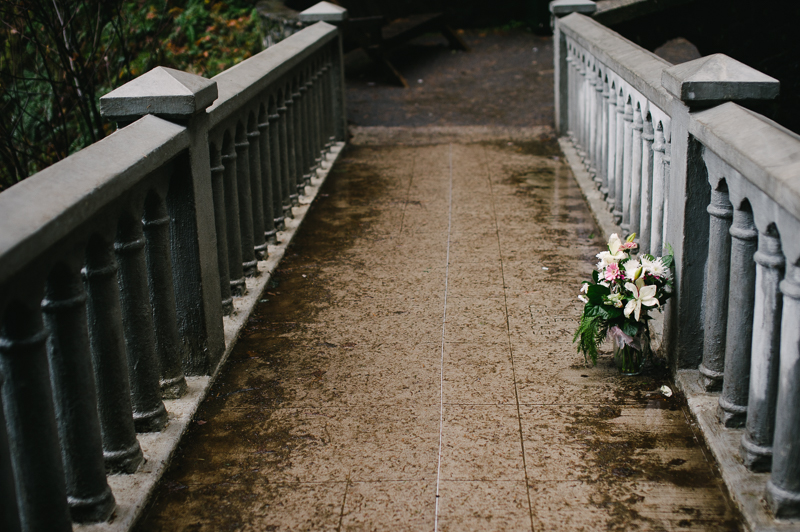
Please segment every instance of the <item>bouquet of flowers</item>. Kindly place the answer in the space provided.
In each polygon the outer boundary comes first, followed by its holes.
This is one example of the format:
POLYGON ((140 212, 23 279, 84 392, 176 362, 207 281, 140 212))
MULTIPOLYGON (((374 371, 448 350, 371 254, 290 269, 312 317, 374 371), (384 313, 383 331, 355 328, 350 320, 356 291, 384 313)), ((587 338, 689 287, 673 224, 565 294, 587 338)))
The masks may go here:
POLYGON ((596 255, 600 260, 592 274, 592 281, 584 281, 579 299, 585 303, 579 326, 572 341, 578 343, 578 352, 583 354, 587 363, 591 358, 592 364, 596 363, 599 345, 606 337, 610 337, 620 349, 627 347, 645 354, 649 351, 649 310, 661 307, 671 297, 673 281, 671 271, 673 260, 672 249, 668 246, 669 255, 657 257, 646 254, 634 259, 630 253, 639 246, 634 242, 635 234, 631 235, 623 242, 615 232, 608 241, 608 250, 596 255))

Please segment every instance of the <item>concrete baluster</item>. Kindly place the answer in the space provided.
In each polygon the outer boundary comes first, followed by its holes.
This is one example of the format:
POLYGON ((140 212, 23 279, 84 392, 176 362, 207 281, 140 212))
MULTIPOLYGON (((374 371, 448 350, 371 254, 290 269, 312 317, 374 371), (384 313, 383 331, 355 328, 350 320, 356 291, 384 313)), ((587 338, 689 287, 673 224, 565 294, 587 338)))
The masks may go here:
POLYGON ((596 78, 595 91, 593 97, 594 113, 595 117, 594 132, 595 136, 593 146, 594 157, 593 158, 594 180, 598 189, 602 183, 602 157, 603 115, 604 101, 602 96, 603 90, 603 81, 601 73, 598 67, 598 73, 596 78))
POLYGON ((731 239, 730 279, 728 292, 729 296, 725 350, 724 375, 722 393, 719 400, 719 420, 727 427, 740 427, 744 425, 746 416, 749 387, 755 289, 755 265, 753 258, 756 251, 758 233, 753 222, 753 214, 746 200, 744 204, 734 210, 732 225, 730 229, 731 239))
POLYGON ((607 101, 609 93, 608 81, 607 76, 604 76, 598 96, 598 102, 600 117, 600 131, 598 149, 598 175, 599 179, 596 180, 598 189, 604 192, 607 188, 608 143, 608 108, 607 101))
POLYGON ((117 238, 114 247, 119 265, 117 274, 120 290, 125 342, 130 380, 134 422, 137 432, 159 432, 167 425, 167 413, 162 401, 159 381, 160 369, 155 347, 155 334, 144 250, 145 244, 141 221, 123 217, 120 223, 117 238))
MULTIPOLYGON (((9 532, 22 532, 17 505, 17 498, 12 467, 12 462, 8 438, 6 430, 6 423, 3 408, 2 392, 0 395, 0 491, 3 495, 0 499, 0 529, 9 532)), ((0 391, 2 390, 3 384, 3 375, 0 371, 0 391)))
POLYGON ((150 301, 153 311, 153 320, 155 331, 155 345, 160 368, 160 384, 162 397, 166 399, 176 399, 182 397, 188 390, 183 371, 181 344, 177 320, 175 292, 173 282, 173 269, 170 251, 170 235, 169 228, 170 220, 164 201, 153 193, 146 200, 143 220, 146 245, 146 259, 150 288, 150 301))
POLYGON ((639 226, 641 207, 642 171, 643 148, 642 141, 643 126, 642 111, 638 104, 634 114, 634 120, 632 126, 632 144, 630 192, 630 203, 628 211, 627 232, 639 235, 639 226))
POLYGON ((567 57, 567 89, 566 102, 562 106, 567 110, 567 134, 574 144, 575 142, 575 72, 576 68, 575 63, 575 52, 570 44, 569 51, 567 57))
POLYGON ((272 161, 273 155, 271 151, 272 141, 270 137, 270 121, 268 112, 266 107, 262 105, 259 111, 259 117, 257 126, 260 134, 258 139, 259 145, 262 197, 264 228, 264 237, 267 244, 277 244, 277 230, 275 222, 274 185, 275 175, 272 168, 272 161))
POLYGON ((788 263, 785 278, 780 284, 780 289, 783 296, 780 349, 779 378, 771 474, 766 486, 766 496, 767 502, 775 517, 782 519, 800 519, 800 266, 788 263))
POLYGON ((580 134, 579 142, 580 146, 579 153, 585 165, 588 154, 589 119, 588 100, 588 95, 589 89, 588 84, 589 78, 588 67, 586 54, 582 52, 579 73, 580 99, 579 97, 580 107, 580 118, 581 122, 579 126, 580 134))
POLYGON ((287 118, 288 107, 285 104, 285 98, 279 92, 280 105, 277 109, 279 116, 279 134, 281 175, 282 207, 285 218, 293 218, 290 173, 291 171, 289 157, 288 141, 287 137, 288 133, 287 118))
POLYGON ((728 190, 725 182, 721 181, 716 189, 712 189, 711 201, 707 209, 710 216, 708 259, 706 266, 703 361, 699 367, 702 385, 706 391, 721 391, 724 372, 725 342, 727 330, 728 295, 730 268, 731 236, 730 229, 734 210, 728 198, 728 190))
POLYGON ((615 223, 620 224, 622 217, 623 168, 625 129, 625 113, 626 103, 621 89, 620 89, 617 101, 616 136, 615 152, 614 185, 614 194, 612 208, 612 213, 615 223))
MULTIPOLYGON (((41 312, 36 303, 28 305, 16 302, 7 307, 0 329, 0 372, 3 376, 2 401, 14 476, 19 520, 23 531, 72 531, 54 409, 45 343, 47 335, 43 328, 41 312)), ((11 494, 2 493, 4 499, 11 494)))
POLYGON ((651 115, 648 113, 643 125, 642 138, 642 164, 641 168, 642 182, 640 208, 639 236, 638 238, 640 254, 650 254, 652 210, 653 158, 653 152, 654 132, 651 115))
POLYGON ((227 239, 227 227, 225 185, 225 168, 222 163, 222 157, 219 149, 215 146, 211 146, 210 150, 211 158, 211 168, 212 190, 215 225, 217 240, 217 257, 222 309, 224 315, 231 315, 233 308, 229 268, 229 251, 227 239))
POLYGON ((669 242, 667 238, 667 221, 669 218, 669 204, 671 181, 671 155, 672 151, 670 138, 666 138, 664 144, 664 153, 662 157, 664 177, 663 182, 664 192, 663 215, 661 241, 662 243, 662 249, 659 249, 657 255, 661 255, 664 251, 664 248, 669 242))
POLYGON ((650 253, 657 256, 662 254, 662 248, 664 225, 664 204, 666 200, 666 193, 664 171, 664 158, 666 146, 662 124, 660 121, 656 127, 653 146, 653 170, 652 203, 652 215, 650 249, 650 253))
POLYGON ((612 82, 607 97, 608 114, 607 127, 608 147, 607 152, 606 181, 605 190, 602 191, 606 196, 606 201, 609 210, 613 210, 615 190, 616 147, 617 102, 616 91, 615 85, 612 82))
POLYGON ((252 229, 253 227, 254 254, 256 260, 266 260, 268 253, 268 246, 265 236, 265 228, 263 194, 263 179, 261 163, 261 152, 260 133, 255 115, 250 115, 248 122, 248 128, 246 136, 248 141, 249 173, 251 189, 252 229))
POLYGON ((86 265, 82 271, 88 295, 87 312, 92 360, 98 395, 98 407, 106 472, 111 473, 134 473, 143 461, 142 451, 136 438, 125 344, 122 322, 122 314, 117 277, 118 266, 111 247, 96 237, 91 241, 86 253, 86 265))
POLYGON ((91 359, 86 310, 86 292, 77 266, 59 264, 48 279, 45 298, 42 302, 45 323, 50 333, 47 344, 51 383, 69 506, 72 520, 79 523, 96 523, 108 520, 116 507, 115 499, 107 483, 97 404, 97 395, 91 359))
POLYGON ((554 67, 556 127, 558 134, 562 136, 568 134, 576 145, 576 123, 574 113, 576 106, 576 96, 574 84, 576 60, 576 55, 575 43, 568 39, 561 29, 559 18, 575 12, 591 15, 598 8, 594 2, 586 0, 555 0, 548 5, 553 17, 554 41, 554 67))
POLYGON ((749 394, 747 410, 746 429, 741 442, 741 456, 745 466, 754 471, 769 471, 772 458, 772 444, 775 425, 775 409, 777 397, 779 370, 780 331, 782 307, 782 297, 779 286, 784 274, 785 260, 781 250, 780 240, 774 225, 771 225, 765 233, 760 233, 758 239, 758 250, 753 257, 756 263, 756 289, 754 309, 753 336, 749 394))
POLYGON ((596 176, 595 156, 596 157, 595 147, 597 128, 595 98, 598 79, 596 69, 596 65, 592 59, 591 68, 587 69, 586 86, 586 106, 587 112, 586 121, 587 125, 586 146, 586 157, 585 162, 587 170, 592 176, 596 176))
POLYGON ((630 201, 632 174, 633 109, 630 96, 625 105, 625 112, 623 116, 623 139, 622 162, 622 176, 621 180, 617 185, 617 196, 615 199, 615 217, 621 225, 623 232, 628 233, 630 213, 630 201))
POLYGON ((228 247, 228 262, 231 292, 233 296, 241 296, 245 294, 246 288, 243 260, 242 245, 242 233, 240 229, 240 224, 237 159, 237 153, 228 133, 226 133, 223 143, 223 150, 221 161, 224 168, 224 179, 225 189, 224 193, 227 228, 226 228, 228 247))
POLYGON ((236 174, 239 214, 239 229, 241 233, 241 245, 243 273, 245 277, 253 277, 257 275, 257 260, 255 252, 255 245, 252 200, 252 188, 250 174, 250 158, 249 153, 250 143, 242 123, 237 126, 235 138, 236 162, 236 174))

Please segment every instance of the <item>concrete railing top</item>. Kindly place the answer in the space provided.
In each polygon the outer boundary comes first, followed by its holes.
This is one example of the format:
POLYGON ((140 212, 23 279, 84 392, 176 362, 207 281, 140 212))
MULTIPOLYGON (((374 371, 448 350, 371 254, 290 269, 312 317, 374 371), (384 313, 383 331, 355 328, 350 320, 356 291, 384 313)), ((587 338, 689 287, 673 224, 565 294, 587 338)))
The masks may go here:
POLYGON ((0 286, 41 254, 134 186, 137 182, 150 174, 190 145, 187 128, 153 116, 147 116, 17 184, 0 194, 0 211, 3 215, 3 229, 0 233, 0 286))
POLYGON ((620 35, 588 17, 576 12, 559 19, 561 31, 591 53, 597 59, 622 78, 660 109, 667 111, 670 103, 674 98, 662 85, 662 72, 673 65, 665 60, 626 39, 620 35))
POLYGON ((770 120, 735 103, 729 102, 691 115, 689 132, 732 167, 743 175, 795 218, 800 219, 800 135, 792 132, 770 120))
POLYGON ((211 79, 217 83, 219 95, 215 102, 207 110, 211 126, 217 125, 285 74, 302 62, 313 53, 338 36, 338 28, 325 22, 319 22, 295 34, 254 56, 228 69, 211 79))

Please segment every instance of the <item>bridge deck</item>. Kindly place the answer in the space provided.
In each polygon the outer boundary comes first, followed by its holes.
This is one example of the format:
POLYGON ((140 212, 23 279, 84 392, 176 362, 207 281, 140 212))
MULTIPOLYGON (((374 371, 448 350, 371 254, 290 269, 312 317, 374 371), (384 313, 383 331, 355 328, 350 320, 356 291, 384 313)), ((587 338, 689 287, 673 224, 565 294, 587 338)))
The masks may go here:
POLYGON ((331 174, 210 395, 201 407, 138 530, 617 530, 736 530, 736 516, 679 397, 666 399, 655 393, 667 375, 654 369, 643 377, 617 377, 608 355, 588 369, 570 341, 582 306, 576 297, 580 282, 589 275, 603 238, 554 140, 485 139, 454 135, 451 142, 417 145, 351 145, 331 174))

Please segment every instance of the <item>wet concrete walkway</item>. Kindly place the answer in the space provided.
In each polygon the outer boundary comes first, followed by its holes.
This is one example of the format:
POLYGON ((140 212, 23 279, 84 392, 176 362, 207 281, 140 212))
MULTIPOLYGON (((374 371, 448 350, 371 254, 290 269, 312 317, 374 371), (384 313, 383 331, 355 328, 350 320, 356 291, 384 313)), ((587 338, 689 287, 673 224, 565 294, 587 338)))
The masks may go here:
POLYGON ((606 355, 595 368, 586 368, 571 342, 581 307, 576 295, 580 280, 588 277, 603 239, 554 140, 483 139, 456 136, 448 143, 415 145, 351 145, 335 167, 211 393, 199 411, 137 530, 737 530, 736 516, 679 397, 667 399, 653 393, 665 380, 656 368, 643 377, 619 378, 606 355))

